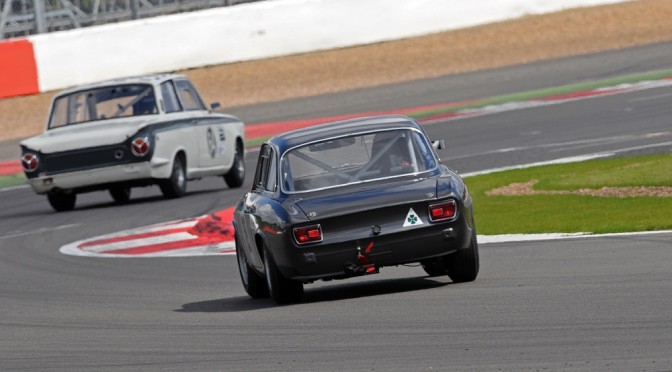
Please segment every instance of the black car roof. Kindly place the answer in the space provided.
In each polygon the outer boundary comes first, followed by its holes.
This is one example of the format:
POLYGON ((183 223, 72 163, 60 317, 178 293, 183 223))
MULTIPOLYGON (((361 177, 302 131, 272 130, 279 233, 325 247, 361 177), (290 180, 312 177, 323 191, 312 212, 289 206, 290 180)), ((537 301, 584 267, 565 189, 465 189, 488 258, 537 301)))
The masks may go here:
POLYGON ((413 119, 402 115, 386 115, 380 116, 365 117, 317 125, 291 131, 275 136, 267 141, 269 143, 275 145, 282 153, 288 149, 302 144, 328 138, 351 134, 357 132, 371 132, 384 129, 401 128, 406 128, 421 129, 420 125, 413 119))

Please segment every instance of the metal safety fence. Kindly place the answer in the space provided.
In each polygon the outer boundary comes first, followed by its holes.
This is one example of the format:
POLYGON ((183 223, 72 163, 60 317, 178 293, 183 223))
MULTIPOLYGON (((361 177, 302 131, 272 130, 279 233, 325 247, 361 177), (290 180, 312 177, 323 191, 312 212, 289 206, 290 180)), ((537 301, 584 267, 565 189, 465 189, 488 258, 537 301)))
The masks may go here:
POLYGON ((6 39, 50 32, 151 17, 218 7, 228 6, 265 0, 0 0, 0 39, 6 39))

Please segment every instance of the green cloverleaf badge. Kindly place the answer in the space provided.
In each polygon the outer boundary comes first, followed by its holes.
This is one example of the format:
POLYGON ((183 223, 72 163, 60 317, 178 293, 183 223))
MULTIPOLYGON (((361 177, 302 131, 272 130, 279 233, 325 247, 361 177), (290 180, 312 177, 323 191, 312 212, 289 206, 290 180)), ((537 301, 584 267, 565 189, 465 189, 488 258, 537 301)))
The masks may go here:
POLYGON ((411 208, 410 208, 407 214, 402 227, 406 227, 413 226, 422 225, 423 223, 422 219, 421 219, 415 211, 411 208))

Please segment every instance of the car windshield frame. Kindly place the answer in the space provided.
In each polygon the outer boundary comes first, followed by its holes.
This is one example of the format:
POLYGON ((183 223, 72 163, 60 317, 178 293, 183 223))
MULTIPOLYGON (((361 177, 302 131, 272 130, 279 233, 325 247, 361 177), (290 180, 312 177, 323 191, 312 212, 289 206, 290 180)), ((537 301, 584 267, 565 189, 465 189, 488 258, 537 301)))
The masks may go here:
POLYGON ((57 96, 53 101, 47 126, 47 130, 80 124, 107 120, 160 114, 159 107, 153 84, 144 83, 121 84, 100 86, 70 92, 57 96))
POLYGON ((424 174, 434 173, 438 170, 440 161, 426 135, 423 131, 417 128, 403 126, 374 130, 362 131, 327 137, 293 146, 282 153, 278 166, 280 171, 278 173, 280 188, 283 193, 288 195, 306 193, 338 188, 354 185, 412 176, 416 178, 424 174), (365 136, 370 138, 380 134, 388 133, 392 134, 407 135, 407 137, 388 138, 395 141, 401 138, 407 143, 402 145, 414 146, 406 153, 411 157, 415 156, 413 163, 408 164, 404 167, 391 167, 390 169, 398 168, 399 174, 384 174, 371 169, 372 165, 383 159, 383 155, 378 155, 390 150, 393 145, 384 145, 374 153, 374 143, 370 140, 365 141, 365 136), (317 152, 320 145, 328 150, 353 145, 363 146, 369 156, 365 163, 353 164, 346 163, 339 167, 333 167, 319 159, 307 159, 305 151, 301 152, 300 150, 314 148, 317 152), (297 180, 312 178, 326 178, 328 175, 333 178, 340 177, 344 182, 333 184, 323 185, 318 187, 297 189, 297 180), (299 178, 294 178, 292 167, 293 163, 291 157, 301 160, 310 167, 324 171, 324 174, 302 174, 299 178), (351 141, 350 138, 354 139, 354 143, 343 142, 345 146, 337 146, 338 141, 351 141), (364 143, 371 142, 371 147, 364 143))

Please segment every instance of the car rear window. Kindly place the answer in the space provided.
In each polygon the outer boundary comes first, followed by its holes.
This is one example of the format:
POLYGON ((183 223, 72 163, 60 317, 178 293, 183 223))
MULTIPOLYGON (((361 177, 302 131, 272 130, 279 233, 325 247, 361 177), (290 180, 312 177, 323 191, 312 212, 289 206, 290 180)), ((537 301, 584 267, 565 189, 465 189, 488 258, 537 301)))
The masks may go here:
POLYGON ((436 168, 437 164, 434 154, 422 134, 414 130, 398 129, 333 138, 315 142, 289 150, 282 156, 282 187, 285 192, 305 192, 357 183, 421 173, 436 168))
POLYGON ((67 125, 113 118, 158 114, 153 87, 146 84, 133 84, 129 85, 109 86, 80 91, 61 96, 55 99, 48 127, 54 128, 67 125))

